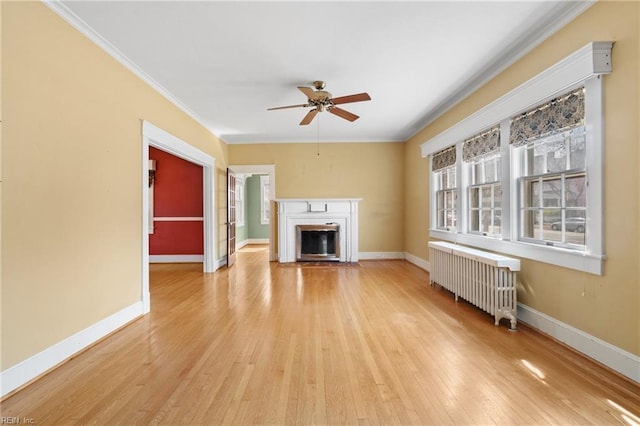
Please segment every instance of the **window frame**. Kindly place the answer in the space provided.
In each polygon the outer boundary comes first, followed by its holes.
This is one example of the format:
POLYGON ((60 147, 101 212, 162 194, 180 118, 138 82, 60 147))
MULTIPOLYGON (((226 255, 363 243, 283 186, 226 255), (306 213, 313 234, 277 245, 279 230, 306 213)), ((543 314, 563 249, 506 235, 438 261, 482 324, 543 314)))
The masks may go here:
POLYGON ((235 198, 236 220, 236 226, 240 227, 245 226, 245 200, 246 196, 245 177, 244 175, 236 175, 235 186, 235 198))
MULTIPOLYGON (((528 176, 519 177, 519 202, 517 216, 520 223, 518 234, 518 240, 535 244, 551 245, 555 247, 563 247, 581 251, 586 251, 586 244, 574 244, 567 241, 566 228, 567 211, 583 211, 586 217, 586 207, 566 207, 565 186, 567 178, 583 175, 588 181, 588 177, 585 170, 570 170, 563 172, 558 172, 528 176), (544 215, 544 210, 558 210, 558 221, 566 226, 561 226, 561 241, 549 239, 545 239, 543 229, 539 238, 526 236, 524 229, 524 216, 526 212, 540 212, 544 215), (533 183, 537 182, 540 186, 542 195, 544 192, 542 189, 544 181, 559 180, 561 185, 560 189, 561 193, 561 197, 559 197, 560 205, 556 206, 544 206, 544 195, 540 199, 538 205, 525 205, 526 194, 525 187, 528 182, 533 183)), ((586 236, 586 220, 582 233, 586 236)))
MULTIPOLYGON (((565 132, 560 132, 549 137, 544 137, 513 149, 517 154, 514 160, 521 164, 522 176, 518 176, 518 185, 519 201, 517 216, 520 224, 517 236, 519 240, 536 244, 542 244, 582 251, 586 251, 586 240, 581 245, 567 241, 566 226, 567 212, 576 212, 581 211, 586 218, 587 207, 567 206, 566 185, 567 179, 583 176, 585 180, 585 199, 588 192, 588 177, 586 161, 586 154, 584 163, 579 167, 571 168, 571 154, 569 138, 576 135, 567 136, 565 132), (558 210, 558 222, 561 222, 561 240, 544 239, 544 231, 541 227, 539 237, 525 236, 525 221, 524 216, 526 211, 540 212, 544 215, 545 210, 558 210), (549 155, 548 145, 557 143, 556 138, 563 138, 567 151, 565 159, 565 169, 549 171, 548 163, 549 155), (544 205, 544 191, 543 186, 545 182, 549 182, 557 179, 560 183, 560 197, 558 197, 559 206, 544 205), (543 167, 541 171, 527 170, 527 163, 532 161, 526 158, 526 152, 530 149, 535 149, 536 142, 540 142, 544 150, 542 158, 543 167), (525 205, 527 197, 526 182, 538 182, 540 186, 540 198, 537 206, 525 205)), ((586 144, 586 126, 579 126, 566 132, 579 132, 581 136, 585 138, 585 153, 587 153, 586 144)), ((584 241, 587 237, 586 223, 583 228, 584 241)))
POLYGON ((270 175, 260 175, 260 222, 262 225, 266 225, 270 223, 270 209, 269 205, 270 201, 270 175))
MULTIPOLYGON (((461 154, 463 140, 499 122, 501 133, 502 202, 501 239, 467 233, 469 214, 458 214, 458 229, 454 232, 438 229, 435 225, 434 204, 434 184, 430 185, 431 212, 429 236, 433 238, 465 244, 476 247, 595 274, 602 275, 604 267, 604 239, 603 204, 604 130, 603 79, 600 75, 612 72, 610 57, 612 42, 594 42, 589 44, 487 106, 421 145, 422 155, 431 158, 431 154, 455 144, 457 151, 461 154), (580 86, 585 86, 586 158, 587 189, 586 224, 587 239, 584 251, 571 248, 545 245, 518 240, 518 211, 519 179, 523 174, 523 166, 514 160, 513 148, 509 143, 511 117, 580 86)), ((456 163, 459 178, 458 193, 459 212, 468 212, 466 192, 469 180, 467 168, 462 166, 462 157, 458 155, 456 163)), ((433 171, 428 175, 433 178, 433 171)))

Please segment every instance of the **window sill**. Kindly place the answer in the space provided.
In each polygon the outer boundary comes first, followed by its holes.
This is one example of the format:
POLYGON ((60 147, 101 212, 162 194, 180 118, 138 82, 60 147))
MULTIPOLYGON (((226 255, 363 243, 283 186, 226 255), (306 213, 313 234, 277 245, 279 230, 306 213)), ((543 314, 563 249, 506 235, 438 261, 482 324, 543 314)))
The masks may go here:
POLYGON ((470 234, 466 234, 433 229, 429 229, 429 237, 501 253, 505 255, 518 257, 555 265, 575 270, 582 271, 597 275, 603 275, 605 255, 591 254, 558 247, 552 247, 522 242, 517 242, 470 234))

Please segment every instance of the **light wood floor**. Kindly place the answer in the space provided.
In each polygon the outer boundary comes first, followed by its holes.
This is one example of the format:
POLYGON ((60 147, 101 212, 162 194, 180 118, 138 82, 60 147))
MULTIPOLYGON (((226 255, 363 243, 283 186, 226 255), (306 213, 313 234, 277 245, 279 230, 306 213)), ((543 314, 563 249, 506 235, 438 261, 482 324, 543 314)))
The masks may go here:
POLYGON ((239 252, 236 266, 207 275, 200 272, 201 265, 151 265, 152 312, 86 351, 2 403, 2 415, 32 419, 38 424, 326 424, 640 424, 640 388, 523 326, 518 333, 509 332, 504 324, 496 328, 491 317, 463 302, 455 303, 450 292, 428 285, 428 273, 404 261, 363 261, 357 266, 291 266, 269 263, 265 246, 249 246, 239 252))

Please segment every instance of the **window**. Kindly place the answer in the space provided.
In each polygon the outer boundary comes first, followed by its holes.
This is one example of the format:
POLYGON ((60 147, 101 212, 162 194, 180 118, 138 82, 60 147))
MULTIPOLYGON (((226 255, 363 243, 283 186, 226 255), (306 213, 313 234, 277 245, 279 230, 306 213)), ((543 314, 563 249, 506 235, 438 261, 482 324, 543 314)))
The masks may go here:
POLYGON ((514 161, 520 162, 520 173, 518 185, 520 196, 517 203, 519 218, 518 238, 523 241, 564 247, 584 251, 586 226, 586 189, 587 175, 586 170, 585 87, 578 88, 515 117, 511 121, 511 143, 514 148, 514 161))
POLYGON ((430 157, 430 237, 598 274, 603 274, 604 248, 603 209, 603 157, 604 149, 603 74, 611 72, 610 58, 612 42, 593 42, 587 46, 423 144, 422 155, 430 157))
POLYGON ((518 148, 515 156, 523 162, 523 175, 519 181, 520 198, 519 203, 519 238, 527 241, 584 250, 586 238, 587 178, 585 164, 586 157, 585 128, 581 126, 577 128, 540 139, 518 148))
POLYGON ((449 147, 434 155, 432 159, 432 168, 434 175, 434 185, 436 204, 436 227, 443 230, 452 231, 456 231, 457 213, 457 201, 456 164, 456 152, 455 147, 449 147))
POLYGON ((245 204, 244 206, 245 192, 244 177, 241 175, 237 175, 235 182, 235 202, 236 222, 236 226, 245 226, 245 204))
POLYGON ((439 229, 456 230, 456 209, 457 199, 456 176, 456 171, 455 166, 442 169, 435 173, 435 178, 438 189, 436 190, 437 210, 437 226, 439 229))
MULTIPOLYGON (((502 195, 501 182, 493 176, 492 178, 485 177, 470 185, 468 190, 469 202, 469 232, 496 237, 501 235, 501 227, 502 195)), ((493 156, 490 158, 476 161, 472 167, 475 172, 478 169, 495 172, 493 169, 500 160, 499 156, 493 156)))
POLYGON ((261 224, 269 224, 270 218, 270 180, 268 175, 260 175, 261 200, 261 224))
POLYGON ((500 133, 500 127, 495 127, 466 140, 463 144, 463 159, 467 168, 468 184, 467 194, 468 198, 468 232, 493 237, 501 237, 502 188, 501 179, 500 133))

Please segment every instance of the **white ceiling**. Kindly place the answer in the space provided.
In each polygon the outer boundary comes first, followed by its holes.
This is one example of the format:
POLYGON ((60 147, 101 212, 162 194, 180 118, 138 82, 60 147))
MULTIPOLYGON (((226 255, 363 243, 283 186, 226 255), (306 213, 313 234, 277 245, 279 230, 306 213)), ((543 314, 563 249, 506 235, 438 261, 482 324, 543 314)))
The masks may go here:
POLYGON ((227 143, 332 141, 405 141, 438 116, 590 6, 592 2, 546 1, 410 1, 341 1, 333 2, 283 1, 226 1, 64 1, 47 4, 227 143), (336 97, 361 92, 369 92, 372 101, 341 105, 345 109, 361 116, 360 120, 349 122, 329 113, 320 113, 308 127, 298 124, 308 110, 303 108, 267 111, 269 107, 304 103, 307 99, 295 86, 311 86, 314 80, 326 80, 328 90, 336 97))

